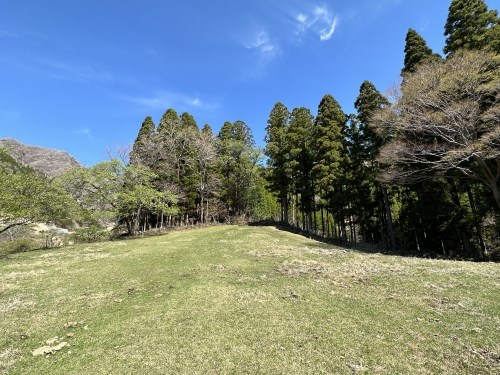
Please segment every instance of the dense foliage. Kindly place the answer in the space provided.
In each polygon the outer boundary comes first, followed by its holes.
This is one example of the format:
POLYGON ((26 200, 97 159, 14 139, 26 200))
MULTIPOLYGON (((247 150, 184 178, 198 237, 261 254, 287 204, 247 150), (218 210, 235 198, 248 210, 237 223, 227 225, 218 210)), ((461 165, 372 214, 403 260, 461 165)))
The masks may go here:
POLYGON ((270 193, 265 188, 265 169, 258 164, 261 153, 255 144, 249 128, 243 121, 226 122, 215 137, 210 127, 206 125, 200 130, 194 118, 188 112, 179 116, 174 109, 167 109, 157 127, 149 115, 143 122, 131 151, 129 161, 125 163, 115 159, 86 168, 73 169, 60 178, 60 183, 76 198, 87 213, 87 224, 113 225, 119 231, 121 224, 128 234, 146 231, 152 229, 205 223, 276 219, 278 207, 270 193))
POLYGON ((20 165, 4 151, 0 149, 0 234, 19 226, 24 226, 38 222, 54 222, 60 224, 69 224, 79 213, 78 206, 68 193, 51 179, 28 167, 20 165))
POLYGON ((370 81, 363 82, 354 105, 358 114, 345 115, 334 98, 327 94, 319 105, 317 118, 313 119, 308 108, 293 109, 289 118, 286 106, 278 102, 270 114, 266 150, 270 172, 270 189, 278 195, 285 221, 300 225, 303 230, 344 241, 381 243, 388 250, 424 254, 483 258, 499 256, 500 196, 500 108, 499 104, 500 82, 498 48, 498 13, 488 10, 483 0, 452 0, 445 29, 447 60, 431 50, 421 36, 413 28, 407 32, 401 90, 395 91, 391 101, 384 97, 370 81))
POLYGON ((290 110, 281 102, 274 104, 267 122, 264 154, 267 158, 264 168, 262 151, 256 146, 249 126, 243 121, 225 122, 216 135, 207 123, 201 130, 192 115, 168 109, 156 125, 150 115, 144 119, 127 161, 112 160, 87 168, 75 168, 54 182, 14 163, 4 153, 0 175, 0 233, 13 227, 37 221, 75 221, 88 227, 113 226, 121 233, 132 234, 158 228, 206 223, 276 220, 295 226, 308 233, 352 243, 361 242, 378 244, 388 250, 410 253, 488 259, 500 255, 500 127, 499 20, 497 12, 489 10, 483 0, 452 0, 445 28, 445 58, 431 50, 422 36, 410 27, 405 40, 401 87, 390 98, 386 97, 369 81, 364 81, 354 102, 355 114, 345 114, 333 95, 324 95, 319 104, 316 117, 308 108, 301 107, 290 110))

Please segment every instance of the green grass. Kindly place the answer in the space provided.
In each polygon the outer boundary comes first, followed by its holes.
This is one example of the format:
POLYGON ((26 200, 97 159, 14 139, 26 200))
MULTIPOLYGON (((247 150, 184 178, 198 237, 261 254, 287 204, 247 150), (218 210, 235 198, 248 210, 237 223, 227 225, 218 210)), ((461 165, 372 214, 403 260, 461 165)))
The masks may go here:
POLYGON ((235 374, 498 374, 500 370, 500 264, 428 260, 359 253, 327 245, 268 227, 219 226, 136 240, 76 246, 54 250, 17 254, 0 262, 0 372, 16 374, 235 374), (67 346, 51 355, 33 356, 32 352, 54 337, 53 345, 67 341, 67 346))

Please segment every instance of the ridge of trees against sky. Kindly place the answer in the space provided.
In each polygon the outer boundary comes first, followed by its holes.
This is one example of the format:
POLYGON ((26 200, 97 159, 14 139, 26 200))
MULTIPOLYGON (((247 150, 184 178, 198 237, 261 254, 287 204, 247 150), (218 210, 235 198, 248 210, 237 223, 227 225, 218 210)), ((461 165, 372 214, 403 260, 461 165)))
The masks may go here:
MULTIPOLYGON (((68 193, 66 198, 78 202, 70 212, 85 224, 117 221, 130 233, 157 227, 207 222, 275 219, 313 233, 347 242, 365 242, 381 244, 386 250, 481 258, 498 254, 500 215, 499 176, 500 172, 499 79, 500 26, 497 12, 488 9, 483 0, 452 0, 445 26, 445 57, 433 52, 416 30, 408 29, 401 87, 385 98, 369 81, 362 82, 355 106, 358 114, 345 114, 333 96, 325 95, 319 104, 316 118, 307 107, 289 110, 283 103, 276 103, 269 116, 266 139, 267 168, 262 166, 264 159, 253 141, 250 129, 243 121, 226 122, 215 137, 208 124, 200 130, 194 118, 188 113, 178 114, 172 109, 167 110, 156 126, 150 116, 144 120, 128 160, 115 160, 72 171, 53 182, 68 193)), ((27 213, 7 199, 2 201, 3 232, 14 226, 41 218, 37 212, 27 213)), ((23 194, 22 179, 6 187, 4 194, 23 194)), ((10 178, 17 173, 31 174, 28 170, 2 168, 2 174, 10 178)), ((56 207, 50 216, 42 219, 63 220, 56 207)))

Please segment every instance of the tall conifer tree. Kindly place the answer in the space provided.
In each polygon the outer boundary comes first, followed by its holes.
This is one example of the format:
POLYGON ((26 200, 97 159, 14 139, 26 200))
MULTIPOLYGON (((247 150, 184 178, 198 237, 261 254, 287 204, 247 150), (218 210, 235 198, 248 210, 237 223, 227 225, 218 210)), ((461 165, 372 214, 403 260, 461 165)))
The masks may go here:
POLYGON ((426 41, 414 30, 410 28, 407 33, 405 41, 406 41, 404 52, 405 54, 404 63, 404 67, 402 70, 402 74, 405 74, 414 72, 418 66, 422 63, 431 59, 441 59, 441 56, 438 54, 434 54, 431 48, 428 47, 426 41))
POLYGON ((481 49, 489 47, 500 53, 500 44, 499 40, 500 32, 500 26, 497 10, 488 10, 486 3, 482 0, 452 0, 449 10, 448 16, 445 27, 446 44, 443 51, 448 55, 462 49, 481 49))
MULTIPOLYGON (((365 149, 367 157, 366 161, 372 165, 368 170, 368 178, 374 180, 378 170, 375 159, 381 147, 384 143, 385 139, 374 131, 373 127, 370 123, 375 112, 383 108, 389 104, 388 100, 380 93, 372 83, 368 81, 364 81, 360 88, 360 92, 355 102, 355 107, 358 111, 358 116, 361 131, 364 136, 365 145, 365 149)), ((393 227, 388 195, 386 187, 376 184, 377 197, 375 201, 384 202, 384 207, 379 210, 378 214, 381 226, 385 223, 390 242, 390 249, 396 250, 397 246, 393 227)), ((381 230, 382 238, 385 230, 381 230)))
POLYGON ((290 184, 289 168, 288 135, 287 136, 290 114, 286 106, 279 102, 274 105, 267 122, 268 126, 265 128, 267 133, 265 138, 266 144, 265 153, 268 157, 268 165, 270 169, 268 176, 268 180, 270 184, 270 189, 278 194, 278 198, 281 205, 281 221, 288 222, 288 208, 290 184))
POLYGON ((155 125, 151 117, 147 116, 143 122, 139 131, 136 139, 133 145, 132 151, 130 155, 130 161, 131 165, 137 165, 143 163, 148 164, 148 160, 151 158, 153 151, 152 147, 154 142, 155 130, 155 125))
MULTIPOLYGON (((336 100, 330 95, 325 95, 320 102, 318 109, 318 114, 315 120, 314 126, 313 137, 315 144, 314 150, 315 160, 313 171, 314 185, 319 194, 327 201, 328 206, 334 211, 338 212, 339 221, 341 225, 341 237, 347 241, 347 234, 345 228, 345 213, 346 201, 344 192, 345 188, 345 180, 347 168, 347 164, 345 148, 345 128, 347 117, 336 100)), ((324 226, 324 219, 322 223, 324 226)))
POLYGON ((198 126, 193 116, 190 114, 186 112, 185 112, 181 114, 180 119, 183 128, 197 130, 198 132, 198 126))
POLYGON ((295 184, 295 191, 296 195, 300 195, 300 204, 303 215, 303 229, 308 231, 312 229, 312 221, 313 201, 315 195, 312 182, 312 171, 314 160, 314 155, 313 122, 314 118, 309 109, 303 107, 292 110, 289 129, 290 155, 290 165, 295 184))

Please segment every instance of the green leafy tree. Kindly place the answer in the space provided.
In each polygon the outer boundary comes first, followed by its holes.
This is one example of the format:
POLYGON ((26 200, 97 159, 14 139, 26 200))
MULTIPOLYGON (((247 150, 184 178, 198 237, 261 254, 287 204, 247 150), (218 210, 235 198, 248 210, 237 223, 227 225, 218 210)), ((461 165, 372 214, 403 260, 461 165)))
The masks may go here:
POLYGON ((212 128, 206 123, 201 132, 196 135, 195 142, 195 150, 193 159, 196 164, 193 169, 195 174, 194 178, 196 182, 196 189, 199 201, 198 205, 199 209, 199 217, 201 222, 207 222, 209 215, 210 200, 215 198, 216 193, 220 186, 220 181, 216 170, 217 160, 217 150, 212 128))
POLYGON ((80 212, 77 203, 65 190, 52 180, 29 168, 20 165, 5 152, 0 150, 0 234, 14 227, 40 222, 67 223, 79 218, 80 212))
POLYGON ((171 215, 177 213, 177 197, 169 191, 158 191, 152 183, 158 177, 144 165, 133 166, 124 164, 116 159, 103 162, 87 168, 72 169, 60 178, 60 182, 80 203, 91 215, 91 222, 96 222, 101 224, 122 223, 126 225, 128 233, 132 234, 139 230, 141 223, 147 226, 150 215, 156 216, 156 222, 160 222, 162 215, 171 215))
POLYGON ((497 10, 488 10, 486 3, 482 0, 452 0, 449 9, 448 17, 445 26, 446 44, 443 51, 448 55, 458 51, 460 49, 481 49, 489 47, 500 53, 500 26, 497 10))
POLYGON ((188 114, 184 114, 183 119, 179 118, 176 111, 172 109, 168 109, 162 117, 158 126, 158 141, 160 150, 159 155, 153 167, 153 171, 159 176, 160 184, 160 190, 170 190, 180 197, 185 209, 188 211, 192 203, 190 196, 194 184, 193 175, 194 171, 191 169, 196 165, 193 159, 194 147, 194 141, 199 131, 192 116, 188 114))
POLYGON ((255 146, 250 129, 243 121, 237 121, 233 123, 225 121, 217 137, 218 161, 222 188, 221 197, 227 208, 227 212, 229 216, 239 216, 247 213, 251 203, 251 198, 250 193, 256 182, 257 174, 257 163, 259 160, 260 152, 255 146))

